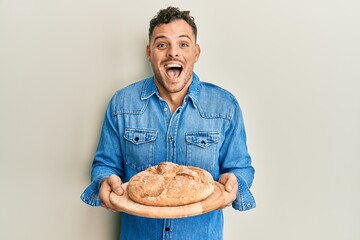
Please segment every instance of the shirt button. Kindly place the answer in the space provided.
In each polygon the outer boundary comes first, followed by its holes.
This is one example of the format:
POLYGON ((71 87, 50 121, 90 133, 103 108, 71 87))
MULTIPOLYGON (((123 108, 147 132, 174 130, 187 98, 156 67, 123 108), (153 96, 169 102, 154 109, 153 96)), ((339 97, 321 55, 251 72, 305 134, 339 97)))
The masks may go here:
POLYGON ((170 231, 170 229, 171 228, 167 227, 166 226, 165 231, 170 231))
POLYGON ((166 112, 168 109, 165 107, 163 110, 166 112))
POLYGON ((251 204, 249 202, 247 205, 247 208, 251 208, 251 204))

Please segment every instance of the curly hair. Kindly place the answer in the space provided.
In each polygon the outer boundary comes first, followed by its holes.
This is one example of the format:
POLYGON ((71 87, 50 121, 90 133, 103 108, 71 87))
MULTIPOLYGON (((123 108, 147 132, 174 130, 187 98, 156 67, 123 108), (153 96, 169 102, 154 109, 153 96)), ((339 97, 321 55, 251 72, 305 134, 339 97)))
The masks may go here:
POLYGON ((178 8, 174 7, 167 7, 166 9, 162 9, 158 12, 156 16, 150 20, 149 35, 149 41, 151 38, 155 27, 161 24, 166 24, 171 22, 175 20, 181 19, 187 22, 191 27, 195 36, 195 41, 197 38, 197 27, 192 16, 190 16, 190 11, 182 11, 178 8))

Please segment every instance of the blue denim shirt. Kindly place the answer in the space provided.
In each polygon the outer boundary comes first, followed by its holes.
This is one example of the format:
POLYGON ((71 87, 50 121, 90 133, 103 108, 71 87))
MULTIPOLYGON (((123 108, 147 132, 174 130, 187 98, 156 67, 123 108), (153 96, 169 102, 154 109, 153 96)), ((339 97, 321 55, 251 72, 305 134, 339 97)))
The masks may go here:
MULTIPOLYGON (((238 190, 236 200, 232 203, 233 208, 241 211, 248 210, 255 207, 255 201, 249 189, 253 181, 254 169, 251 164, 251 158, 247 150, 245 130, 240 106, 234 96, 222 88, 209 83, 201 82, 194 72, 193 79, 182 105, 172 113, 166 101, 161 98, 152 77, 133 84, 115 93, 110 102, 107 109, 99 143, 92 165, 91 184, 81 195, 81 199, 86 203, 93 206, 100 206, 99 193, 100 182, 105 178, 113 174, 120 176, 123 182, 127 182, 135 174, 151 166, 167 161, 185 165, 190 165, 202 168, 210 172, 215 180, 218 180, 221 174, 230 172, 236 175, 238 182, 238 190)), ((188 239, 209 240, 222 239, 223 229, 223 214, 221 210, 215 210, 208 213, 193 217, 170 219, 156 219, 140 217, 122 213, 121 239, 162 239, 183 240, 188 239)))

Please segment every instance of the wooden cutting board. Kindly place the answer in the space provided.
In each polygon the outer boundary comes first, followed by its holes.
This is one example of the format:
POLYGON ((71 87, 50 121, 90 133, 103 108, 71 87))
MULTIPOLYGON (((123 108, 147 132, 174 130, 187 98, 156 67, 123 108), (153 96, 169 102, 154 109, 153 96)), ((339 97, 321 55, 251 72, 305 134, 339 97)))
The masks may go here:
POLYGON ((135 202, 130 199, 127 192, 126 188, 128 183, 125 183, 122 185, 125 191, 123 195, 118 197, 113 191, 110 195, 110 200, 113 205, 116 206, 116 210, 120 212, 125 212, 133 215, 146 217, 153 218, 175 218, 188 217, 197 215, 209 212, 216 209, 225 203, 229 195, 229 194, 221 183, 215 182, 215 188, 213 193, 207 198, 199 202, 181 206, 171 207, 158 207, 143 205, 135 202))

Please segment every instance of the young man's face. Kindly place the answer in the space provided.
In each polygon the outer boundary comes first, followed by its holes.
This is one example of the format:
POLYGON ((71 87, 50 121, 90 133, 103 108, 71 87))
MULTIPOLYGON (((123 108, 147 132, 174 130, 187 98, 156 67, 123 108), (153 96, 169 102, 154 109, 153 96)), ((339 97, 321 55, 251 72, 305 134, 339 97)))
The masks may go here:
POLYGON ((195 62, 197 61, 200 53, 200 48, 195 41, 195 36, 190 25, 186 21, 182 20, 175 20, 167 24, 162 24, 155 27, 146 52, 154 73, 155 81, 160 93, 169 94, 184 93, 188 88, 192 79, 192 74, 195 62))

